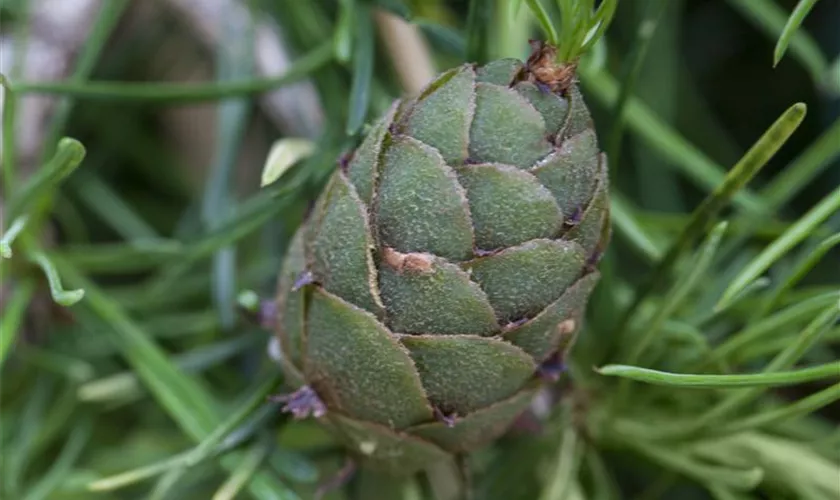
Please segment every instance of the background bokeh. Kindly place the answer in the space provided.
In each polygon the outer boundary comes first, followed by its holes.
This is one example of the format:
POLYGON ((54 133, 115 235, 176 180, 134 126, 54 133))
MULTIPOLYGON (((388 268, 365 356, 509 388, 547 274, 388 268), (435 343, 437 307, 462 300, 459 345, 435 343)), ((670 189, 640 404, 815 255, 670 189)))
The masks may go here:
MULTIPOLYGON (((293 422, 264 400, 280 378, 267 350, 271 333, 237 301, 244 289, 270 299, 286 245, 342 154, 356 145, 365 127, 402 94, 418 90, 433 74, 467 60, 528 56, 528 39, 542 36, 525 7, 514 17, 506 0, 460 1, 426 0, 4 0, 0 5, 0 69, 15 93, 15 116, 4 97, 2 210, 19 190, 47 166, 63 136, 79 140, 87 152, 80 166, 26 207, 33 214, 12 260, 3 260, 0 395, 0 497, 33 499, 212 498, 306 498, 344 462, 334 443, 311 422, 293 422), (261 188, 260 178, 273 143, 288 138, 314 140, 314 153, 291 166, 278 182, 261 188), (44 271, 54 271, 66 289, 85 289, 85 297, 70 308, 55 304, 44 271), (183 454, 202 441, 194 466, 185 469, 183 454), (276 80, 291 71, 294 81, 276 80)), ((620 313, 704 199, 777 118, 797 101, 808 105, 803 123, 748 187, 768 211, 751 219, 738 201, 724 209, 734 238, 665 329, 689 325, 712 347, 761 319, 750 316, 762 302, 748 298, 717 317, 711 311, 723 288, 751 260, 825 198, 837 197, 840 169, 840 0, 818 0, 778 66, 773 66, 774 45, 795 0, 623 0, 604 39, 581 62, 580 79, 603 147, 610 153, 617 220, 603 283, 592 302, 581 357, 595 364, 607 363, 631 337, 619 337, 620 313), (630 97, 617 125, 615 102, 625 86, 630 97)), ((783 430, 771 430, 820 458, 801 488, 765 480, 756 492, 710 488, 703 477, 670 467, 630 446, 602 446, 599 458, 583 459, 581 486, 591 498, 832 498, 824 486, 840 470, 835 427, 840 410, 835 402, 783 430), (612 477, 616 485, 597 486, 599 473, 612 477)), ((478 498, 533 498, 549 479, 562 434, 551 430, 543 440, 516 433, 475 459, 478 498)), ((774 308, 840 291, 840 254, 834 246, 774 308)), ((840 228, 836 209, 766 273, 777 282, 840 228)), ((786 342, 772 330, 748 345, 754 351, 729 359, 731 371, 758 371, 786 342)), ((362 491, 400 491, 390 498, 421 498, 425 483, 406 489, 383 478, 363 476, 330 498, 364 498, 362 491)), ((704 398, 644 392, 634 404, 689 419, 704 398)), ((802 364, 835 362, 840 338, 835 318, 820 344, 806 351, 802 364)), ((657 367, 688 368, 694 347, 660 341, 657 367)), ((829 386, 815 382, 772 391, 773 404, 797 401, 829 386)), ((595 406, 611 389, 594 380, 580 381, 595 406)), ((794 335, 818 315, 809 309, 784 326, 794 335)), ((667 297, 667 289, 646 307, 643 325, 667 297)), ((782 461, 764 471, 784 470, 793 452, 779 444, 782 461)), ((717 468, 725 459, 711 452, 697 462, 717 468)), ((13 220, 1 210, 4 231, 13 220)))

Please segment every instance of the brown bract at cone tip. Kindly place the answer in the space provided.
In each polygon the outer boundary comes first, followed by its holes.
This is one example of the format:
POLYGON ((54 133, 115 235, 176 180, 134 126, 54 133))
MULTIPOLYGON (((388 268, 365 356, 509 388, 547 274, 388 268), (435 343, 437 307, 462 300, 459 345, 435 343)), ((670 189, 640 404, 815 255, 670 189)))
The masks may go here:
POLYGON ((600 150, 589 113, 574 78, 574 64, 555 64, 553 47, 535 41, 533 54, 526 62, 505 58, 482 65, 465 64, 442 73, 417 95, 400 99, 372 126, 356 150, 344 158, 289 247, 279 279, 276 326, 288 394, 280 398, 285 410, 300 418, 315 418, 335 435, 360 463, 398 474, 412 473, 487 445, 507 431, 541 389, 565 370, 567 353, 581 327, 588 299, 598 280, 597 263, 610 240, 607 160, 600 150))
POLYGON ((557 48, 541 40, 530 40, 532 52, 526 63, 524 70, 524 77, 548 87, 550 91, 564 95, 572 85, 576 84, 576 73, 578 61, 562 62, 557 62, 557 48))

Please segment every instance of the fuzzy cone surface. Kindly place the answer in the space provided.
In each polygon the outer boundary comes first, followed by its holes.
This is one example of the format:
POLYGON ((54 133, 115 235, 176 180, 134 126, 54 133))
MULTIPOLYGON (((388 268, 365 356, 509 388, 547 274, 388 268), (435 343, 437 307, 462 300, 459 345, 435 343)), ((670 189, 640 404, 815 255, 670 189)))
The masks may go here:
POLYGON ((606 158, 599 150, 590 115, 574 81, 560 89, 535 68, 535 57, 525 63, 509 58, 478 67, 469 63, 439 75, 419 96, 398 101, 371 130, 348 162, 334 174, 306 223, 293 239, 279 279, 278 332, 288 382, 299 390, 287 399, 286 409, 301 415, 313 413, 363 462, 396 473, 410 473, 489 443, 505 432, 530 403, 541 384, 541 366, 560 360, 580 324, 587 300, 599 277, 595 266, 609 239, 608 183, 606 158))

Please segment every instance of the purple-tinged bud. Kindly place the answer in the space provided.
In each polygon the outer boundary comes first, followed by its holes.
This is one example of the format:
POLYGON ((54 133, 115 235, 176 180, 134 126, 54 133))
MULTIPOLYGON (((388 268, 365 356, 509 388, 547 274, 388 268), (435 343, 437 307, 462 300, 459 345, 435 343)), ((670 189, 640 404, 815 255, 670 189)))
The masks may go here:
POLYGON ((297 419, 302 419, 311 416, 319 418, 326 414, 326 406, 311 387, 304 386, 293 393, 285 395, 277 395, 269 397, 271 401, 276 402, 285 403, 282 409, 285 412, 291 413, 297 419))

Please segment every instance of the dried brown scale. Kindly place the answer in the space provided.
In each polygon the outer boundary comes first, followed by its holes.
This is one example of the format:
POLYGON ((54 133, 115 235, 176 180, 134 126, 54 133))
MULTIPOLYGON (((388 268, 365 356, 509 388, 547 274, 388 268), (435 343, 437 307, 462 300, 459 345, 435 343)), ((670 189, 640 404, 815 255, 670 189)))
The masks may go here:
POLYGON ((575 79, 578 60, 566 63, 557 63, 557 49, 541 40, 531 40, 532 54, 527 61, 521 78, 544 85, 551 91, 565 96, 569 88, 576 83, 575 79))
POLYGON ((594 267, 609 240, 606 166, 591 128, 591 120, 574 82, 574 66, 553 63, 553 49, 541 43, 527 63, 503 59, 484 66, 466 65, 445 72, 416 97, 399 101, 369 132, 358 148, 342 163, 292 244, 279 281, 278 338, 285 354, 282 364, 295 394, 288 397, 291 411, 306 414, 326 409, 319 421, 334 431, 361 462, 395 473, 409 473, 485 445, 504 433, 526 409, 545 381, 554 381, 565 371, 565 356, 581 325, 586 302, 599 277, 594 267))
POLYGON ((576 329, 576 323, 574 319, 568 319, 563 321, 557 326, 557 330, 560 335, 567 335, 573 333, 576 329))
POLYGON ((400 272, 407 272, 426 273, 432 271, 432 256, 426 254, 414 253, 404 254, 396 251, 389 247, 383 247, 382 258, 384 263, 394 269, 400 272))

